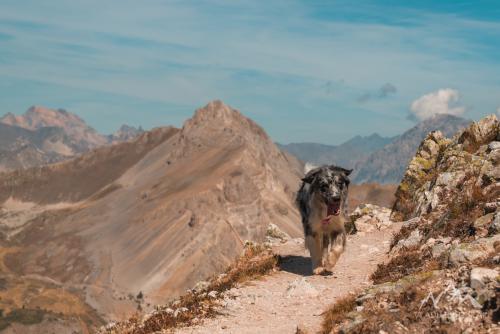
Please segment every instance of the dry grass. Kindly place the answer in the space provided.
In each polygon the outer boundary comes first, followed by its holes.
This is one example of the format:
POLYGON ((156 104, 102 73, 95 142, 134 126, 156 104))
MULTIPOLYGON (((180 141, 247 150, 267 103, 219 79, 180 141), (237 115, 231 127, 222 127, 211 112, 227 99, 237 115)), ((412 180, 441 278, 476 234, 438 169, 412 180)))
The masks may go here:
POLYGON ((463 241, 469 241, 473 240, 476 233, 473 223, 478 218, 485 214, 485 204, 497 198, 498 194, 495 192, 485 194, 480 186, 472 185, 457 194, 448 197, 450 198, 448 210, 440 219, 436 220, 431 224, 418 226, 423 233, 425 241, 430 238, 446 237, 457 238, 463 241))
POLYGON ((331 333, 336 326, 340 324, 345 320, 346 316, 349 312, 353 311, 356 305, 356 295, 349 295, 349 296, 341 298, 334 304, 323 314, 323 318, 322 327, 320 333, 323 334, 327 334, 331 333))
POLYGON ((215 317, 218 314, 219 302, 222 293, 234 287, 239 283, 242 283, 264 275, 276 268, 278 261, 278 256, 274 255, 271 251, 263 246, 251 244, 246 247, 244 254, 221 275, 215 277, 210 280, 208 286, 201 291, 192 291, 182 296, 177 300, 163 307, 160 307, 146 318, 142 318, 137 315, 131 318, 127 321, 116 325, 108 329, 102 330, 101 333, 140 334, 154 333, 161 330, 177 328, 194 324, 205 318, 215 317), (217 292, 216 297, 213 296, 213 291, 217 292))
POLYGON ((402 226, 400 230, 397 233, 393 234, 393 236, 391 240, 390 249, 392 250, 394 246, 396 246, 400 240, 403 240, 409 237, 411 233, 415 228, 414 226, 402 226))
POLYGON ((383 264, 379 264, 371 277, 375 284, 397 281, 405 276, 415 274, 424 271, 429 271, 439 269, 441 266, 439 260, 433 260, 429 251, 421 251, 417 248, 404 248, 399 251, 399 253, 388 262, 383 264))
POLYGON ((325 314, 325 319, 322 333, 378 334, 383 333, 461 333, 468 325, 455 321, 445 321, 451 313, 459 313, 461 318, 472 314, 475 328, 477 333, 491 333, 492 325, 495 321, 494 315, 490 317, 491 310, 481 314, 479 310, 474 310, 469 302, 458 304, 450 298, 443 297, 439 299, 437 307, 428 297, 430 293, 435 297, 446 290, 449 280, 443 280, 443 273, 436 275, 421 275, 417 277, 403 289, 381 290, 369 298, 355 302, 353 297, 345 304, 338 305, 338 312, 333 311, 333 316, 329 313, 325 314), (355 304, 361 306, 361 310, 353 311, 355 304))

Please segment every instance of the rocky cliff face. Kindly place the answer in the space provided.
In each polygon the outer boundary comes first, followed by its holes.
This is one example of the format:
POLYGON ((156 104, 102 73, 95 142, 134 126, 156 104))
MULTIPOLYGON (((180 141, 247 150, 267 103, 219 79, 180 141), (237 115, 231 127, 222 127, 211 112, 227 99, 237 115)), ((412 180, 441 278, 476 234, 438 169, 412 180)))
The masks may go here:
MULTIPOLYGON (((7 269, 9 283, 23 291, 20 285, 28 289, 27 277, 53 282, 67 290, 75 291, 72 297, 88 309, 110 321, 132 313, 139 303, 143 308, 172 298, 198 282, 227 267, 242 250, 245 240, 264 241, 269 224, 273 223, 292 237, 301 235, 300 219, 292 199, 302 173, 301 165, 296 159, 281 152, 260 127, 237 111, 219 101, 215 101, 198 110, 180 129, 159 129, 145 133, 132 141, 98 149, 75 159, 54 165, 13 172, 0 176, 1 259, 7 269)), ((22 296, 11 296, 0 300, 2 308, 17 309, 22 307, 22 296)), ((42 310, 55 313, 55 302, 39 304, 42 310)), ((65 318, 76 317, 74 309, 64 308, 65 318)), ((36 295, 29 298, 42 298, 33 290, 29 290, 36 295)), ((58 300, 58 306, 70 302, 58 300)))
POLYGON ((394 207, 393 218, 400 218, 407 219, 430 212, 444 206, 449 208, 457 199, 466 196, 470 201, 477 195, 478 199, 491 198, 498 194, 499 189, 500 171, 498 165, 500 157, 499 144, 497 137, 499 129, 498 122, 495 116, 491 116, 471 125, 466 130, 459 133, 452 139, 448 139, 440 132, 430 132, 421 144, 415 156, 410 162, 396 194, 397 200, 394 207))
POLYGON ((369 182, 390 183, 399 183, 404 174, 407 165, 410 160, 415 154, 419 145, 429 132, 438 130, 446 136, 451 136, 458 131, 466 127, 471 121, 450 115, 442 115, 435 116, 418 124, 414 127, 398 137, 381 149, 374 152, 367 158, 358 162, 355 167, 352 175, 354 182, 359 183, 369 182))
POLYGON ((438 331, 486 333, 497 332, 500 318, 500 224, 500 126, 496 117, 491 115, 470 126, 449 139, 440 132, 431 132, 420 145, 415 156, 410 162, 396 194, 396 201, 391 215, 392 219, 404 221, 400 231, 392 241, 389 260, 375 271, 372 278, 377 285, 346 301, 344 307, 353 311, 347 318, 334 322, 331 328, 349 333, 385 331, 397 333, 438 331))

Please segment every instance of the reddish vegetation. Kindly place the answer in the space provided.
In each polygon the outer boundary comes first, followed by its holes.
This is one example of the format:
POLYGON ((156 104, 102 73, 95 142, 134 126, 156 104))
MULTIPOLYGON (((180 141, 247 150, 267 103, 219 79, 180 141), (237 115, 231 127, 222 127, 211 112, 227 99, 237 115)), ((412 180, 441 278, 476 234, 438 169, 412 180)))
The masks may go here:
POLYGON ((356 305, 356 299, 355 295, 348 295, 347 297, 341 298, 326 311, 323 315, 323 320, 321 332, 322 334, 326 334, 331 333, 334 327, 342 322, 345 318, 348 313, 352 311, 356 305))
POLYGON ((378 265, 376 271, 371 276, 371 278, 375 284, 378 284, 390 281, 396 281, 406 276, 420 272, 438 269, 439 266, 437 261, 430 261, 432 258, 428 252, 423 253, 417 248, 412 249, 403 249, 394 257, 388 262, 384 264, 378 265))
POLYGON ((217 310, 222 293, 234 287, 238 284, 251 280, 266 274, 273 270, 278 265, 278 256, 274 255, 270 250, 262 246, 249 244, 245 250, 244 254, 226 270, 224 274, 215 277, 211 279, 207 287, 198 292, 192 291, 166 306, 159 309, 143 320, 139 315, 134 316, 126 322, 117 324, 111 328, 105 330, 101 333, 142 334, 153 333, 157 331, 191 325, 205 318, 213 317, 217 314, 217 310), (216 297, 210 296, 214 291, 217 292, 216 297))

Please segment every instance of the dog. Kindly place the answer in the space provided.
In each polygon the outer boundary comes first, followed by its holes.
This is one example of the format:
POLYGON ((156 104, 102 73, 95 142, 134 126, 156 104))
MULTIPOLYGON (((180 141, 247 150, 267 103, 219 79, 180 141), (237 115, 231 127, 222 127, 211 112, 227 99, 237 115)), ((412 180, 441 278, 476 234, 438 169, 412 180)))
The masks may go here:
POLYGON ((304 232, 305 244, 311 255, 313 273, 317 275, 330 273, 344 250, 346 242, 346 233, 344 224, 347 213, 347 199, 349 183, 349 176, 352 171, 334 165, 317 167, 311 170, 303 177, 301 186, 297 194, 296 201, 301 215, 304 232))

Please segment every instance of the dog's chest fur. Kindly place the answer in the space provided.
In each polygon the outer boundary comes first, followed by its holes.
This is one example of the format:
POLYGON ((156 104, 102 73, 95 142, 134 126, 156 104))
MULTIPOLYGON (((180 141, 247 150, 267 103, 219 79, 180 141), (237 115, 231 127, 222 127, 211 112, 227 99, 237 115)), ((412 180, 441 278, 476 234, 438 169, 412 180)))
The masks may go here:
POLYGON ((309 219, 309 224, 313 233, 325 234, 329 234, 333 232, 339 233, 344 230, 344 225, 345 219, 342 211, 338 216, 332 216, 328 223, 323 222, 327 215, 327 207, 324 203, 324 201, 320 199, 318 195, 314 193, 312 196, 311 207, 311 213, 309 219))

